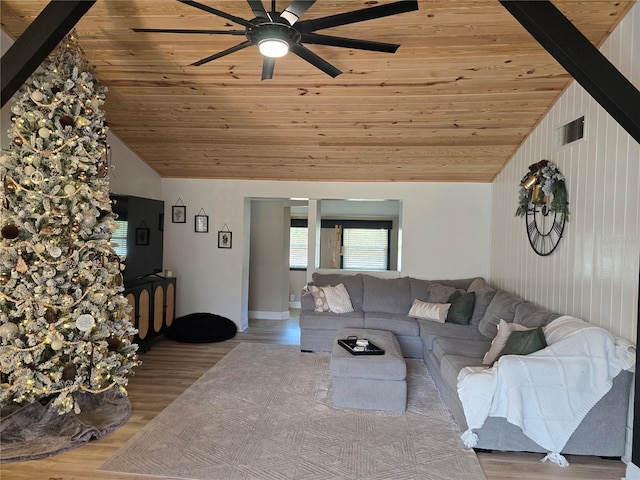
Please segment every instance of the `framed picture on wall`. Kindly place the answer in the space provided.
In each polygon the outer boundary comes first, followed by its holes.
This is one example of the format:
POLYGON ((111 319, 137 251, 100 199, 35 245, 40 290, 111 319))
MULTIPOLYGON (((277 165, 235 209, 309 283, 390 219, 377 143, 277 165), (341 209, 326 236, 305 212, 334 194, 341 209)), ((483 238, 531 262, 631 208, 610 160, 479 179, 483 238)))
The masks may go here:
POLYGON ((149 237, 150 229, 148 228, 136 228, 136 235, 135 244, 138 245, 149 245, 149 237))
POLYGON ((173 205, 172 208, 172 223, 186 223, 186 206, 182 205, 173 205))
POLYGON ((195 232, 200 233, 207 233, 209 229, 208 224, 208 215, 205 215, 199 214, 195 216, 195 232))
POLYGON ((232 232, 230 231, 219 231, 218 234, 218 248, 224 248, 231 249, 232 247, 232 232))

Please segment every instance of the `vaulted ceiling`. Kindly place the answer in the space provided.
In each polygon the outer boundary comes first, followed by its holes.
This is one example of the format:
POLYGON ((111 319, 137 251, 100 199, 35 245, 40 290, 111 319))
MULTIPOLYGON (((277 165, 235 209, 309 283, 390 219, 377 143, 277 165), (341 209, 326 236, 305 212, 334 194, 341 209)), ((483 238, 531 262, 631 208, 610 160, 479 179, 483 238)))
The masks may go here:
MULTIPOLYGON (((241 42, 243 36, 152 33, 133 32, 132 28, 244 29, 228 20, 174 0, 99 0, 76 25, 78 39, 101 82, 108 87, 106 110, 110 129, 162 177, 293 180, 368 181, 438 181, 491 182, 569 83, 571 77, 496 0, 420 0, 418 11, 322 30, 317 33, 401 44, 395 54, 309 44, 308 48, 344 72, 334 79, 293 54, 277 60, 272 80, 261 80, 262 58, 255 45, 196 67, 189 64, 241 42)), ((634 1, 555 1, 555 5, 595 46, 601 45, 634 1)), ((17 39, 46 5, 47 0, 2 0, 0 15, 2 29, 17 39)), ((385 0, 318 0, 301 18, 307 20, 392 2, 385 0)), ((242 0, 201 0, 201 3, 246 19, 254 18, 248 4, 242 0)), ((276 8, 281 12, 290 2, 279 0, 276 8)))

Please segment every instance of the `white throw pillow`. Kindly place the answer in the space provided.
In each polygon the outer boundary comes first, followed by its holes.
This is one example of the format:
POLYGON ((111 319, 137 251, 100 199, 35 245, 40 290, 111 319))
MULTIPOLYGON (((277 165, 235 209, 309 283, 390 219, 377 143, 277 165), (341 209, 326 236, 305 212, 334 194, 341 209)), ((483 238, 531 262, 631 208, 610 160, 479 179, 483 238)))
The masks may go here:
POLYGON ((414 298, 414 301, 408 315, 415 318, 419 318, 436 321, 441 323, 445 322, 451 303, 433 303, 425 302, 414 298))
POLYGON ((344 285, 341 283, 334 287, 328 286, 322 288, 326 298, 330 311, 334 313, 346 313, 354 311, 350 297, 344 285))
POLYGON ((502 319, 500 319, 496 336, 493 340, 490 348, 483 358, 483 365, 487 365, 491 366, 493 364, 504 348, 510 335, 514 331, 523 331, 536 329, 526 327, 523 325, 515 323, 509 323, 502 319))

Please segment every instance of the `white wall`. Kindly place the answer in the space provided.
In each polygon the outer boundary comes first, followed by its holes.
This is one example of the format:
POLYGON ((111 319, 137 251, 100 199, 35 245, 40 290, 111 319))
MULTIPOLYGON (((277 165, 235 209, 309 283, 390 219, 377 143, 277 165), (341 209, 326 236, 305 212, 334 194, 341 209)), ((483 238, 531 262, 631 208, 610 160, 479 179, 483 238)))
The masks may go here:
POLYGON ((270 201, 254 200, 251 204, 250 238, 251 242, 249 265, 249 318, 285 320, 289 318, 289 240, 290 208, 286 205, 284 200, 274 200, 270 201))
MULTIPOLYGON (((107 137, 107 141, 111 148, 111 154, 112 168, 109 173, 110 187, 111 191, 118 194, 135 196, 154 199, 162 200, 161 187, 161 178, 158 173, 145 163, 121 141, 119 137, 109 130, 107 137)), ((169 218, 165 212, 165 218, 169 218)), ((108 91, 107 93, 107 104, 108 102, 108 91)))
MULTIPOLYGON (((497 285, 559 312, 571 314, 602 326, 632 341, 636 340, 640 246, 640 146, 574 81, 494 182, 492 205, 493 219, 491 231, 491 281, 497 285), (564 235, 556 252, 547 257, 537 256, 528 245, 524 219, 514 216, 517 204, 519 182, 526 172, 528 165, 545 158, 557 164, 567 180, 570 216, 564 235), (554 147, 553 132, 556 127, 585 114, 585 139, 560 149, 554 147)), ((640 87, 640 3, 637 3, 603 46, 601 50, 636 87, 640 87)))
POLYGON ((403 201, 402 224, 401 274, 422 278, 457 278, 489 275, 489 241, 491 185, 467 183, 409 183, 279 182, 189 179, 166 179, 162 180, 163 199, 168 210, 180 197, 187 206, 187 224, 165 224, 165 268, 173 270, 179 281, 177 292, 177 315, 200 311, 212 312, 231 318, 242 330, 247 327, 247 303, 249 244, 248 199, 255 198, 395 199, 403 201), (203 207, 210 217, 210 233, 206 235, 193 233, 193 216, 203 207), (233 233, 233 246, 231 250, 217 248, 217 233, 225 223, 233 233))

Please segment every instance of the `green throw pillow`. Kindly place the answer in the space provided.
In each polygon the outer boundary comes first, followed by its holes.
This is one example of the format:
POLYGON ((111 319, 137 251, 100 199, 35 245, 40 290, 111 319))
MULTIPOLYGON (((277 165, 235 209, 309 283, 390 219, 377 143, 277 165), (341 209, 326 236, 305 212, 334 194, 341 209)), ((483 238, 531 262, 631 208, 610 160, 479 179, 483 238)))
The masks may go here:
POLYGON ((539 328, 522 331, 513 331, 508 338, 504 348, 503 349, 498 358, 504 355, 527 355, 542 349, 546 347, 547 345, 542 327, 537 327, 539 328))
POLYGON ((472 317, 475 303, 475 292, 468 292, 464 293, 460 291, 456 291, 451 296, 447 302, 451 304, 446 318, 446 322, 458 324, 467 325, 472 317))

